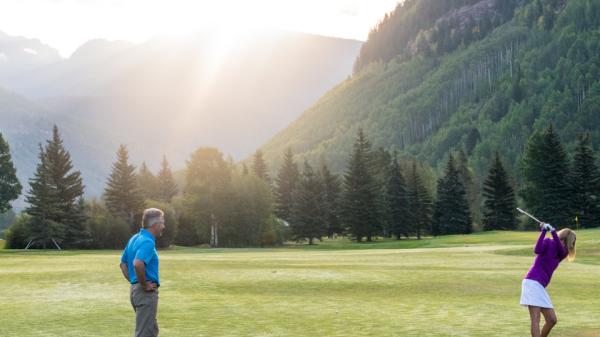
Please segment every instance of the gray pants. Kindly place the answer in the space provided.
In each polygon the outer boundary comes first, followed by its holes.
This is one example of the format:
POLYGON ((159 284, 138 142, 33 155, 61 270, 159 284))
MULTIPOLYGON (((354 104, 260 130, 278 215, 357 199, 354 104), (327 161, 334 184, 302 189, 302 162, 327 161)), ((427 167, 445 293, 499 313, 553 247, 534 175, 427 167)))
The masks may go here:
POLYGON ((154 292, 148 292, 144 291, 139 283, 130 285, 130 297, 131 303, 136 315, 136 322, 135 337, 154 337, 158 336, 159 330, 158 324, 156 319, 158 302, 158 289, 154 292))

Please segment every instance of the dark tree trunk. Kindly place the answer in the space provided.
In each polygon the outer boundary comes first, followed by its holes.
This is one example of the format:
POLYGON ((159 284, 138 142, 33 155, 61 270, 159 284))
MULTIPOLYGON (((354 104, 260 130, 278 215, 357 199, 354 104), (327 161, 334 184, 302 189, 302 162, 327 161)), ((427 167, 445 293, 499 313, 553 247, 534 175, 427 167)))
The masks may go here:
POLYGON ((369 235, 367 238, 367 242, 372 242, 372 237, 369 235))
POLYGON ((420 240, 421 238, 421 234, 420 229, 418 229, 417 234, 417 239, 420 240))
POLYGON ((313 238, 309 238, 309 245, 313 245, 313 238))
POLYGON ((396 237, 397 235, 397 240, 401 240, 401 234, 397 234, 396 237))
MULTIPOLYGON (((46 224, 45 221, 45 212, 43 212, 42 217, 42 229, 44 233, 45 231, 46 224)), ((43 248, 45 251, 46 247, 46 238, 44 238, 43 241, 43 248)))

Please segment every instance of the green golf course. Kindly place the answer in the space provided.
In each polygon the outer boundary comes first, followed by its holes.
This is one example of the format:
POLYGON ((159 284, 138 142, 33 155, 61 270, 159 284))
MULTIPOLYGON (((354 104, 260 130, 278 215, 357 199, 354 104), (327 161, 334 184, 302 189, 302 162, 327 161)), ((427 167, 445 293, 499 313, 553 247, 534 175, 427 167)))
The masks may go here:
MULTIPOLYGON (((314 246, 292 244, 272 249, 198 249, 177 247, 159 252, 161 282, 158 318, 161 336, 507 336, 525 336, 529 334, 529 318, 527 309, 519 305, 521 281, 534 261, 533 248, 538 232, 486 232, 472 235, 403 240, 382 239, 371 243, 355 243, 345 239, 326 240, 314 246)), ((118 268, 121 251, 60 251, 4 250, 0 251, 0 336, 132 336, 134 329, 134 314, 129 301, 129 286, 118 268)), ((559 322, 551 336, 600 336, 600 286, 600 230, 579 230, 577 242, 577 259, 573 262, 562 261, 547 289, 554 304, 559 322)))

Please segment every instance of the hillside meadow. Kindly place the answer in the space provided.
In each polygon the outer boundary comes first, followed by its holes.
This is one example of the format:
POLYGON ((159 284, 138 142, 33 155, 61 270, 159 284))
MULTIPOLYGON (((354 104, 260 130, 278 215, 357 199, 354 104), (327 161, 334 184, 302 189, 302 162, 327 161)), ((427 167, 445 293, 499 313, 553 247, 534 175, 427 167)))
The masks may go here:
MULTIPOLYGON (((200 249, 179 247, 159 252, 161 264, 161 282, 158 318, 162 336, 438 336, 526 336, 529 330, 528 311, 519 304, 521 281, 535 259, 532 249, 538 234, 533 232, 487 232, 464 236, 454 236, 396 241, 387 239, 361 244, 344 239, 327 240, 314 246, 292 245, 270 249, 200 249)), ((129 288, 118 267, 121 251, 45 251, 0 250, 0 336, 130 336, 134 329, 134 315, 129 302, 129 288)), ((555 336, 600 336, 597 280, 600 273, 600 230, 579 230, 578 235, 578 255, 574 263, 562 262, 548 287, 559 321, 554 331, 555 336)))

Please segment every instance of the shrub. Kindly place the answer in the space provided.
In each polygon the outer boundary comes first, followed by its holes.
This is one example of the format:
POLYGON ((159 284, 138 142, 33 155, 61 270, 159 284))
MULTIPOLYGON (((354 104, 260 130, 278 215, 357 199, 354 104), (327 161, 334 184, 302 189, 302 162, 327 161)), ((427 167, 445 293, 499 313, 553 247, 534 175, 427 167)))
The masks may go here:
POLYGON ((5 236, 6 240, 4 249, 23 249, 27 246, 27 242, 24 230, 25 224, 27 220, 28 216, 24 215, 16 219, 11 227, 6 231, 5 236))
POLYGON ((261 246, 273 246, 278 243, 278 238, 276 233, 274 233, 276 232, 272 230, 270 231, 264 232, 260 234, 260 239, 259 239, 261 246))
POLYGON ((126 222, 120 218, 109 214, 105 215, 102 215, 89 219, 88 222, 92 236, 92 240, 91 248, 100 249, 115 249, 117 250, 124 249, 131 236, 126 222))
POLYGON ((208 248, 212 248, 210 244, 203 244, 198 247, 204 249, 208 248))

